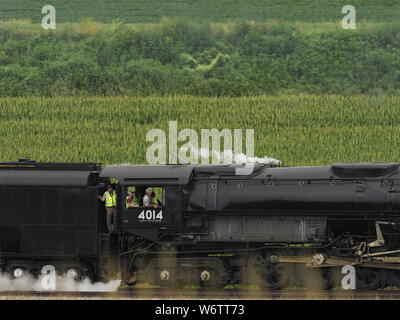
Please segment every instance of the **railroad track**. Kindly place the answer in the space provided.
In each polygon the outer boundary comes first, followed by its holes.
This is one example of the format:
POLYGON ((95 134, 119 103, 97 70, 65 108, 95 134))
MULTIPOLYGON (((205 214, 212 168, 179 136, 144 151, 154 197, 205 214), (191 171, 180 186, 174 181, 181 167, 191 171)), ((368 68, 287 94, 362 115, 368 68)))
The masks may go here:
POLYGON ((368 300, 372 299, 389 300, 400 300, 400 290, 352 291, 354 290, 344 290, 318 291, 297 289, 293 290, 285 290, 281 291, 277 290, 239 289, 208 290, 194 289, 171 289, 149 288, 142 289, 120 288, 117 292, 79 291, 40 291, 0 291, 0 299, 6 297, 36 298, 51 299, 61 299, 65 298, 74 299, 82 299, 86 298, 91 299, 177 299, 181 300, 190 299, 241 299, 290 300, 368 300))

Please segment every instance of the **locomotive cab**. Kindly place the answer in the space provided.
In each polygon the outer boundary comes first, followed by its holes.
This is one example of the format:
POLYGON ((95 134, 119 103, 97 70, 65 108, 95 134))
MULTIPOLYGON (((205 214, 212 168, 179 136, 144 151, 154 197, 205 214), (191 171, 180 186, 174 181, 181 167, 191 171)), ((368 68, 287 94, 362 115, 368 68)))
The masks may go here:
POLYGON ((118 219, 120 228, 125 231, 153 241, 158 241, 160 229, 167 229, 179 223, 180 212, 181 208, 177 193, 179 192, 178 188, 174 186, 152 185, 143 185, 137 184, 133 186, 129 184, 120 186, 121 194, 121 204, 118 219), (153 189, 153 203, 146 206, 143 203, 144 191, 150 187, 153 189), (127 207, 125 203, 126 195, 129 190, 134 188, 135 202, 134 207, 127 207))
POLYGON ((123 230, 123 232, 145 239, 156 242, 172 240, 173 236, 175 230, 179 229, 182 223, 182 209, 185 198, 181 188, 189 183, 192 172, 193 166, 182 166, 178 165, 160 166, 147 166, 113 165, 107 166, 101 172, 100 176, 106 178, 113 177, 119 181, 117 193, 119 195, 117 221, 119 230, 123 230), (150 187, 152 188, 155 194, 153 198, 154 205, 144 206, 143 201, 146 189, 150 187), (126 206, 126 197, 129 191, 133 192, 135 206, 131 207, 126 206))

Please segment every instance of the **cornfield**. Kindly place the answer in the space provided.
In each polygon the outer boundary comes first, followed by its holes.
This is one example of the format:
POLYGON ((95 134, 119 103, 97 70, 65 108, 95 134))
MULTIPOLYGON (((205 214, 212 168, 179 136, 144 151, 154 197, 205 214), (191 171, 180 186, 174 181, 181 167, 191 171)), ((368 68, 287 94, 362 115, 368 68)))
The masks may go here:
MULTIPOLYGON (((338 21, 343 3, 333 0, 326 0, 313 4, 308 0, 289 0, 285 1, 267 0, 250 0, 222 1, 202 0, 201 4, 195 1, 168 0, 170 1, 154 0, 141 1, 119 0, 108 1, 104 0, 69 1, 57 0, 52 0, 51 4, 55 6, 58 11, 57 22, 67 22, 76 21, 82 18, 91 17, 97 21, 112 21, 116 19, 131 22, 158 22, 164 16, 186 17, 193 20, 202 21, 210 20, 219 21, 242 19, 261 21, 278 19, 292 21, 313 21, 317 20, 328 21, 338 21)), ((399 5, 396 0, 375 1, 371 0, 352 0, 351 4, 357 8, 357 14, 364 19, 376 21, 398 20, 399 5)), ((2 19, 30 19, 37 23, 41 22, 42 16, 40 14, 43 3, 39 1, 25 0, 1 0, 0 5, 0 11, 2 19)))
MULTIPOLYGON (((233 98, 162 97, 130 98, 117 97, 105 98, 0 98, 0 115, 1 119, 0 136, 0 161, 13 161, 23 157, 27 157, 41 161, 95 161, 107 164, 118 163, 146 163, 146 150, 153 142, 146 142, 146 133, 151 129, 159 128, 165 130, 168 139, 168 121, 177 121, 178 129, 191 128, 200 133, 200 129, 254 129, 255 137, 255 155, 260 157, 267 156, 282 160, 285 165, 324 165, 344 161, 399 161, 400 129, 400 97, 380 96, 348 96, 280 95, 271 97, 233 98)), ((179 147, 184 142, 177 142, 179 147)))

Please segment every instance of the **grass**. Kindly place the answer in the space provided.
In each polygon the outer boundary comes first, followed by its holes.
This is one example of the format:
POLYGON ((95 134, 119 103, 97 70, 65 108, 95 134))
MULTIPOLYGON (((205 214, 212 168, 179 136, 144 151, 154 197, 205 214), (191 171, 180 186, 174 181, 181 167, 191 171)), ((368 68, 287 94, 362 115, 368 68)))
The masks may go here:
MULTIPOLYGON (((291 166, 302 165, 328 165, 333 162, 354 161, 399 161, 400 127, 399 97, 381 96, 346 96, 326 95, 322 96, 306 95, 280 95, 271 97, 233 98, 203 98, 179 96, 173 97, 123 98, 0 98, 0 145, 0 161, 11 161, 19 158, 28 157, 41 161, 96 161, 108 164, 119 163, 146 163, 146 150, 153 142, 146 142, 146 134, 150 129, 161 128, 166 132, 168 141, 168 121, 177 120, 178 131, 187 128, 194 129, 200 137, 200 129, 250 129, 255 130, 255 155, 276 158, 291 166)), ((179 142, 179 148, 185 142, 179 142)))
MULTIPOLYGON (((108 22, 117 19, 127 22, 157 22, 164 16, 186 17, 192 20, 201 21, 223 21, 239 19, 262 21, 277 19, 294 22, 299 21, 307 22, 338 21, 344 16, 341 12, 342 7, 349 4, 347 1, 327 0, 288 0, 284 1, 274 0, 221 0, 217 1, 209 0, 184 1, 180 0, 171 0, 167 1, 157 0, 136 1, 124 0, 109 1, 105 0, 87 0, 83 2, 76 0, 65 1, 61 0, 53 0, 45 3, 31 0, 1 0, 0 5, 0 20, 19 19, 30 19, 36 23, 40 23, 44 15, 40 11, 45 4, 54 5, 57 11, 57 22, 75 22, 84 17, 93 17, 96 21, 108 22)), ((352 0, 351 5, 355 6, 358 21, 374 21, 385 22, 398 20, 400 13, 400 3, 396 0, 352 0)))

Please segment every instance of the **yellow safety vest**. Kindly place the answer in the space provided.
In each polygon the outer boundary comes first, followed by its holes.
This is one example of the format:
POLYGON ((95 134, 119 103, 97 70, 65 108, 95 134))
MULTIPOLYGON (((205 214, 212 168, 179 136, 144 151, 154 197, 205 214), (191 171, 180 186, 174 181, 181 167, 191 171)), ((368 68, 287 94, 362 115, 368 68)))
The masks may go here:
MULTIPOLYGON (((129 196, 126 197, 126 208, 129 208, 129 206, 128 206, 128 199, 129 199, 129 196)), ((133 200, 133 199, 132 200, 133 200)), ((132 201, 133 202, 133 201, 132 201)))
POLYGON ((106 190, 105 197, 106 195, 106 199, 105 206, 107 207, 111 207, 115 206, 116 208, 116 192, 114 191, 111 197, 110 193, 107 191, 106 190))

